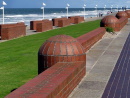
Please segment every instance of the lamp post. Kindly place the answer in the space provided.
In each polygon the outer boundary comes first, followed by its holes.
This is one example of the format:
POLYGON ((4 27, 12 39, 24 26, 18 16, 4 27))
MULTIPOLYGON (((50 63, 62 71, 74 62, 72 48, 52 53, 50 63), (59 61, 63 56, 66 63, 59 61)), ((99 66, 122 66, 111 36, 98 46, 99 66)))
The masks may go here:
POLYGON ((70 5, 67 3, 67 8, 66 6, 67 12, 67 19, 68 17, 68 9, 70 5))
POLYGON ((126 11, 128 8, 128 6, 126 6, 126 11))
POLYGON ((117 12, 118 10, 118 4, 117 6, 117 12))
POLYGON ((47 4, 43 3, 43 7, 40 8, 43 9, 43 20, 44 18, 44 8, 46 5, 47 4))
POLYGON ((6 2, 3 1, 2 3, 3 7, 0 8, 1 9, 3 10, 3 23, 4 25, 4 5, 7 5, 6 2))
POLYGON ((84 20, 85 18, 85 8, 86 6, 85 3, 83 7, 84 11, 84 20))
POLYGON ((112 9, 113 5, 111 5, 111 11, 112 13, 112 9))
POLYGON ((106 4, 104 7, 104 12, 106 9, 106 4))
MULTIPOLYGON (((98 14, 97 9, 97 4, 95 7, 95 10, 97 13, 98 14)), ((97 16, 98 16, 98 15, 97 15, 97 16)))

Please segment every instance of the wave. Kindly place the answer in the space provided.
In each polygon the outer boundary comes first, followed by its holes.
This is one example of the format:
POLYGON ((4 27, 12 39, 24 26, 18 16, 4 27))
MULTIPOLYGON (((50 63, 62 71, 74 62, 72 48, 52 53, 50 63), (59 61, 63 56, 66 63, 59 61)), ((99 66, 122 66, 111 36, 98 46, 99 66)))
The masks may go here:
MULTIPOLYGON (((25 22, 26 25, 29 25, 30 23, 30 21, 35 20, 41 20, 43 17, 42 13, 40 14, 32 14, 28 13, 30 14, 5 14, 5 23, 12 23, 21 22, 21 21, 25 22)), ((49 19, 50 20, 54 18, 58 18, 65 17, 67 16, 67 13, 65 12, 59 11, 61 12, 49 13, 48 13, 44 15, 45 19, 49 19)), ((109 10, 94 10, 92 11, 85 11, 85 17, 97 17, 98 13, 102 12, 105 16, 106 15, 108 11, 111 11, 109 10)), ((68 16, 80 16, 84 16, 84 11, 83 10, 81 11, 69 11, 68 16)), ((2 23, 2 15, 0 15, 0 23, 2 23)))

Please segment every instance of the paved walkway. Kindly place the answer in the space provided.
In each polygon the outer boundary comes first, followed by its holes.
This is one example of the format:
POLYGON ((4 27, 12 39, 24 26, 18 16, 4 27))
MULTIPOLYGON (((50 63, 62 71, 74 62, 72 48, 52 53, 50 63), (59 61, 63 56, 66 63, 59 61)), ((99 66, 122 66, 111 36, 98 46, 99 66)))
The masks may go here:
MULTIPOLYGON (((130 31, 129 27, 130 25, 130 19, 128 23, 120 32, 117 32, 117 35, 113 35, 113 37, 105 37, 99 42, 90 49, 87 53, 87 62, 86 66, 87 72, 86 76, 84 78, 78 86, 71 94, 69 97, 70 98, 101 98, 103 94, 103 93, 111 75, 116 64, 120 54, 125 42, 130 31)), ((107 97, 109 98, 114 98, 112 97, 107 97)), ((124 98, 125 97, 120 97, 122 98, 124 98)), ((106 97, 102 97, 105 98, 107 98, 106 97)), ((118 98, 120 98, 119 97, 115 97, 118 98)))
POLYGON ((103 94, 102 98, 130 98, 130 33, 125 44, 123 48, 119 58, 113 71, 109 81, 107 85, 103 94))

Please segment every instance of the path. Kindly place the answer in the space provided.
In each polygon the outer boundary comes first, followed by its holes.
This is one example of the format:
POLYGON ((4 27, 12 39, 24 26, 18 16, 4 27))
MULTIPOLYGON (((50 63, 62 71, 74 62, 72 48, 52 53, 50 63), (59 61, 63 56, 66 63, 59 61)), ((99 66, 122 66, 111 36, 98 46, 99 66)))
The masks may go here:
MULTIPOLYGON (((113 35, 112 37, 105 37, 92 47, 87 53, 87 61, 86 59, 87 64, 86 65, 87 73, 83 80, 82 81, 78 86, 71 94, 69 97, 70 98, 101 98, 103 94, 105 88, 108 82, 112 72, 116 64, 120 54, 125 42, 130 31, 129 29, 130 23, 130 19, 128 23, 120 32, 117 32, 117 35, 113 35)), ((111 98, 113 97, 109 97, 107 98, 111 98)), ((107 97, 102 97, 105 98, 107 97)), ((123 98, 125 97, 120 97, 123 98)), ((117 96, 116 98, 118 98, 117 96)))

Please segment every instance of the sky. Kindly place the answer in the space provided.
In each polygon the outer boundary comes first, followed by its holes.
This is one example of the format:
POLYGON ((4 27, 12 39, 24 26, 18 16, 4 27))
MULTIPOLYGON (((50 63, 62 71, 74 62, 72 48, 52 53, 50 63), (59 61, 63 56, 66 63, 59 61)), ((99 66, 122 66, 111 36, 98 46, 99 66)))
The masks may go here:
MULTIPOLYGON (((118 7, 126 6, 130 7, 129 4, 130 6, 130 0, 4 0, 7 4, 5 7, 6 8, 41 8, 43 2, 47 5, 44 7, 49 8, 65 8, 67 3, 71 4, 70 5, 70 8, 82 8, 84 4, 86 4, 86 8, 93 8, 97 5, 98 8, 102 8, 106 5, 107 8, 110 8, 112 4, 114 8, 116 8, 118 4, 118 7)), ((2 2, 3 0, 0 0, 0 6, 2 6, 2 2)))

